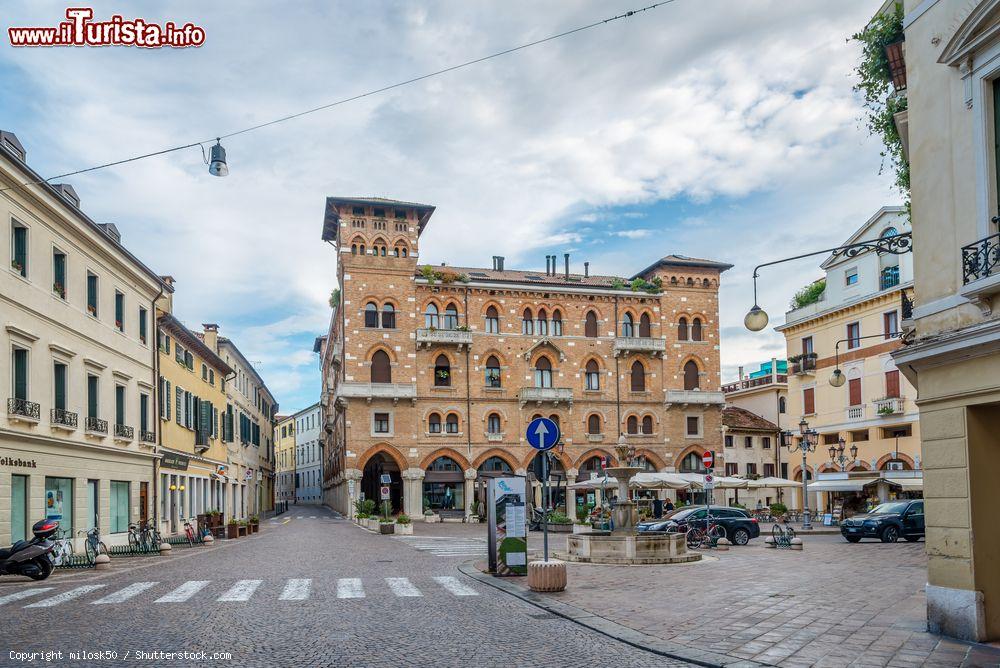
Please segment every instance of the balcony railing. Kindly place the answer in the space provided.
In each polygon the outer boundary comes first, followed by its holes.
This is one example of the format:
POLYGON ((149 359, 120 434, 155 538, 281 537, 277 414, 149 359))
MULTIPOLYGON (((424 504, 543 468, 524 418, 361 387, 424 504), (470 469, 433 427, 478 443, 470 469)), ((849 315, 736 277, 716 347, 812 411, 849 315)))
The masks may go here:
POLYGON ((85 420, 85 431, 97 434, 108 434, 108 421, 94 417, 87 417, 85 420))
POLYGON ((452 329, 419 328, 416 332, 416 340, 418 344, 435 345, 442 344, 463 346, 472 344, 472 335, 471 331, 452 329))
POLYGON ((40 418, 40 404, 23 399, 15 398, 8 398, 7 407, 8 418, 37 422, 40 418))
POLYGON ((725 395, 721 392, 715 392, 696 390, 667 390, 666 405, 679 404, 710 405, 725 404, 725 395))
POLYGON ((995 274, 1000 263, 1000 234, 995 234, 974 243, 962 247, 963 284, 966 284, 995 274))
POLYGON ((655 356, 664 354, 665 348, 665 341, 659 338, 643 337, 616 337, 614 341, 614 353, 617 357, 620 353, 627 352, 650 353, 655 356))
POLYGON ((558 403, 563 402, 572 403, 573 399, 573 392, 571 388, 553 388, 525 387, 520 390, 518 397, 522 407, 528 402, 534 402, 538 403, 547 402, 558 403))
POLYGON ((849 421, 863 420, 865 416, 865 405, 863 404, 856 406, 850 406, 846 409, 847 419, 849 421))
POLYGON ((140 430, 139 435, 140 441, 144 443, 156 443, 156 436, 155 432, 149 431, 140 430))
POLYGON ((50 421, 53 426, 66 429, 75 429, 78 424, 78 414, 73 412, 62 409, 54 408, 50 410, 50 421))
POLYGON ((114 426, 114 436, 116 439, 127 440, 132 440, 134 437, 134 428, 128 425, 116 424, 114 426))
POLYGON ((898 266, 884 268, 880 275, 880 290, 886 290, 900 284, 900 274, 898 266))
POLYGON ((791 364, 791 372, 796 375, 811 374, 815 372, 816 366, 816 357, 807 357, 791 364))
POLYGON ((878 415, 894 415, 903 413, 904 405, 904 399, 901 397, 885 397, 887 398, 876 399, 872 401, 875 410, 878 415))
POLYGON ((412 383, 375 383, 353 382, 342 382, 337 390, 337 396, 347 398, 362 398, 370 401, 374 399, 391 399, 395 401, 402 399, 416 400, 416 385, 412 383))
POLYGON ((723 393, 729 393, 769 385, 773 383, 782 384, 787 383, 787 374, 769 375, 771 374, 754 378, 746 378, 722 386, 723 393))

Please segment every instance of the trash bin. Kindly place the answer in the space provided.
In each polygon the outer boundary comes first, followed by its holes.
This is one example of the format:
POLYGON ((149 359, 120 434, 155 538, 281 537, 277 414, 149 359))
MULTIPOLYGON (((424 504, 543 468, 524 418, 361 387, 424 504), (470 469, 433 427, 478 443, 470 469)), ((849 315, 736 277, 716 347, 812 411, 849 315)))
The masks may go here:
POLYGON ((663 501, 659 499, 653 499, 653 516, 658 519, 662 517, 663 513, 663 501))

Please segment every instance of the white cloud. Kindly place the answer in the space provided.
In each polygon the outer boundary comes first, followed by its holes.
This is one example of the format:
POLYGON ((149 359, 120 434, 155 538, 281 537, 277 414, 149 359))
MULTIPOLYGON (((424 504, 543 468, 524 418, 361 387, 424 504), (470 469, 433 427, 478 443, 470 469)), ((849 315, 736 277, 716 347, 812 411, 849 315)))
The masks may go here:
POLYGON ((640 239, 648 237, 652 232, 652 230, 646 229, 634 229, 630 230, 621 230, 614 232, 615 236, 631 239, 640 239))

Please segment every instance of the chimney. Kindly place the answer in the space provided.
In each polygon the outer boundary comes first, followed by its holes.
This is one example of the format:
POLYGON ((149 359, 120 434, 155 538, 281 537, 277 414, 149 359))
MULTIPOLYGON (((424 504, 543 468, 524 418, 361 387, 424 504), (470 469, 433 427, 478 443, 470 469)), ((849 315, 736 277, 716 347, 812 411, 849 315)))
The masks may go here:
POLYGON ((209 347, 214 352, 218 353, 218 325, 214 323, 203 323, 203 340, 207 347, 209 347))
POLYGON ((570 272, 570 256, 569 252, 564 254, 565 270, 565 279, 568 280, 570 272))
MULTIPOLYGON (((173 293, 169 291, 164 291, 164 293, 155 305, 157 309, 167 313, 172 313, 172 303, 173 293)), ((175 281, 174 277, 170 275, 161 275, 159 278, 167 285, 172 288, 174 287, 175 281)))
POLYGON ((744 368, 742 365, 738 367, 738 377, 741 382, 744 378, 744 368))
POLYGON ((589 277, 589 262, 584 262, 584 277, 589 277))
POLYGON ((492 268, 494 271, 498 270, 498 264, 499 256, 492 256, 492 268))
POLYGON ((546 276, 548 276, 550 272, 550 266, 551 256, 547 255, 545 256, 546 262, 546 268, 545 272, 546 276))
POLYGON ((497 256, 497 270, 502 272, 503 270, 504 272, 504 256, 497 256))

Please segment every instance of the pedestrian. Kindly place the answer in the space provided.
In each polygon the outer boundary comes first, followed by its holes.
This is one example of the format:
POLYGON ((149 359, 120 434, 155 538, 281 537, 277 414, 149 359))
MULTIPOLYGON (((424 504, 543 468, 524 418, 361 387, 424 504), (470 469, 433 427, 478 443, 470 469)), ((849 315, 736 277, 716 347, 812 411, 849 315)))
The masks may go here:
POLYGON ((756 508, 757 511, 761 511, 763 510, 763 506, 762 502, 759 498, 757 501, 756 508))
POLYGON ((674 510, 674 506, 671 500, 668 499, 665 504, 664 507, 664 511, 669 512, 674 510))

